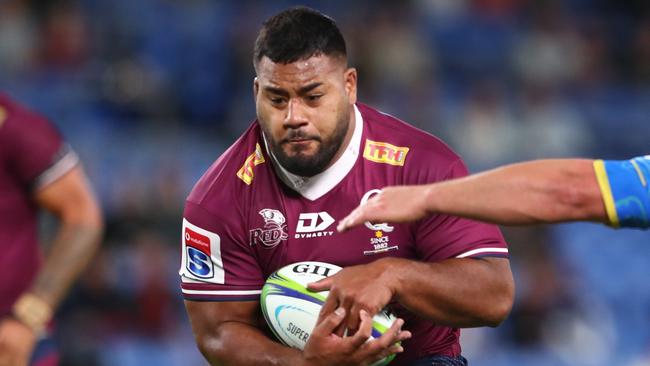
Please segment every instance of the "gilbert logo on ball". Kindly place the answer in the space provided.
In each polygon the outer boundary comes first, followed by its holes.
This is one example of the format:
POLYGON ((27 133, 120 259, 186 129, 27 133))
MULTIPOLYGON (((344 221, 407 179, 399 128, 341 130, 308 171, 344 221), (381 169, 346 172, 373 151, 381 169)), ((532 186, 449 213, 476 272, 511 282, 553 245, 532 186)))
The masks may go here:
MULTIPOLYGON (((342 267, 322 262, 306 261, 290 264, 280 269, 269 276, 262 290, 261 301, 262 312, 270 328, 278 339, 285 345, 302 350, 316 324, 320 310, 330 291, 314 292, 307 290, 307 284, 332 275, 339 271, 342 267)), ((373 318, 373 326, 371 339, 380 337, 392 324, 396 320, 395 316, 386 311, 382 311, 373 318)), ((387 365, 396 355, 392 355, 377 362, 373 366, 387 365)))

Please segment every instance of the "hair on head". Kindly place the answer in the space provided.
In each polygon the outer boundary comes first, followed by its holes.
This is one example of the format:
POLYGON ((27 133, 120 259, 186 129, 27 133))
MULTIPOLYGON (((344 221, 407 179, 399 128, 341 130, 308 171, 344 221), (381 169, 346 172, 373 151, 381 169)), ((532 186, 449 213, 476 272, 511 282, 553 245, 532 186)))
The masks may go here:
POLYGON ((286 64, 320 55, 332 56, 345 58, 347 56, 345 40, 333 19, 311 8, 301 6, 287 9, 273 16, 264 22, 256 40, 254 50, 254 63, 256 67, 260 60, 265 56, 275 63, 286 64))

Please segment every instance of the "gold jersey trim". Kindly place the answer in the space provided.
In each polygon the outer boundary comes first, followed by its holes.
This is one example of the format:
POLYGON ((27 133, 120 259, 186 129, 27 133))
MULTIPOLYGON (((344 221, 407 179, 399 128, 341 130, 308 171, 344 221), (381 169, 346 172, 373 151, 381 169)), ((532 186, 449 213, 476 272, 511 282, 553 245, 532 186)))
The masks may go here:
POLYGON ((603 160, 595 160, 593 164, 596 176, 601 192, 610 224, 613 227, 619 227, 620 225, 619 219, 616 210, 615 203, 611 188, 603 160))

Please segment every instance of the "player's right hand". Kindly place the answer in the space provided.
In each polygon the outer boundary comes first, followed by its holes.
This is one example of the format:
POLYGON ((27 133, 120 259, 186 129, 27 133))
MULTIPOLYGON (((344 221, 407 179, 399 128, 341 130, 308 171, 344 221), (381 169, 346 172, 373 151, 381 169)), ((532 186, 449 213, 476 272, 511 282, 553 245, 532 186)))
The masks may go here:
POLYGON ((418 186, 396 186, 383 188, 380 193, 374 196, 364 203, 355 209, 347 216, 338 223, 337 230, 341 232, 345 231, 361 224, 367 221, 372 222, 381 222, 398 223, 416 221, 428 215, 427 208, 426 195, 427 185, 420 185, 418 186))
POLYGON ((369 365, 390 355, 402 352, 403 348, 397 343, 410 338, 412 334, 408 331, 403 331, 401 328, 404 323, 402 319, 397 319, 390 328, 380 338, 369 340, 372 328, 372 317, 362 309, 359 315, 361 320, 359 329, 354 335, 341 337, 333 332, 345 319, 345 309, 340 307, 319 322, 312 332, 303 351, 304 365, 326 366, 369 365))
POLYGON ((0 321, 0 366, 27 366, 31 356, 36 340, 33 330, 19 321, 10 318, 6 318, 0 321))

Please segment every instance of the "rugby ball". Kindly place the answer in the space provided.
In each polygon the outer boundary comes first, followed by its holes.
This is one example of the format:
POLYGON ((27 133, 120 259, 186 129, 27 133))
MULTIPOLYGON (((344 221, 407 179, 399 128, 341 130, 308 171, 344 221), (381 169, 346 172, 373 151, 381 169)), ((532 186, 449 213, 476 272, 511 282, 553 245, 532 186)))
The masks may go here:
MULTIPOLYGON (((307 289, 307 284, 332 275, 339 271, 341 267, 331 264, 313 261, 306 261, 291 264, 281 268, 269 276, 263 288, 261 296, 261 308, 267 323, 274 334, 285 345, 302 350, 307 342, 310 334, 316 324, 320 310, 330 291, 314 292, 307 289)), ((378 338, 390 327, 397 318, 385 310, 373 317, 373 327, 370 339, 378 338)), ((385 365, 392 361, 395 355, 391 355, 371 365, 378 366, 385 365)))

